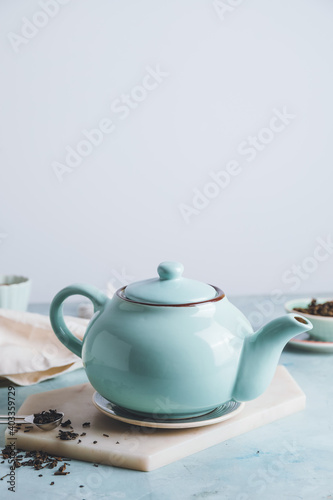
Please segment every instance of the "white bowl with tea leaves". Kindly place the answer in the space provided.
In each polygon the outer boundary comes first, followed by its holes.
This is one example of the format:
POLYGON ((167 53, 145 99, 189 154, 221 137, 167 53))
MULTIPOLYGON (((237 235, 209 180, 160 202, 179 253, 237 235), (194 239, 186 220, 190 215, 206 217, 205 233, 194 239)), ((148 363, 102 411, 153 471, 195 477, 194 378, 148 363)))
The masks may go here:
POLYGON ((298 312, 311 321, 313 328, 308 334, 313 339, 326 342, 333 342, 333 298, 325 298, 327 297, 315 299, 311 298, 305 298, 293 299, 285 303, 285 308, 288 313, 293 313, 298 312))

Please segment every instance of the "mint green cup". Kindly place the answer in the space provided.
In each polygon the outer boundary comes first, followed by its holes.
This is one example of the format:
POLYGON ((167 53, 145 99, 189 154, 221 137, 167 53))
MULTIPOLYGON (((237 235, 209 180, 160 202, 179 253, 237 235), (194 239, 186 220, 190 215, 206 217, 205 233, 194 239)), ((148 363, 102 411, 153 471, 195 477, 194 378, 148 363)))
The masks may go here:
POLYGON ((27 309, 30 296, 31 285, 31 281, 27 278, 22 276, 12 275, 2 275, 0 278, 0 308, 21 311, 26 311, 27 309))

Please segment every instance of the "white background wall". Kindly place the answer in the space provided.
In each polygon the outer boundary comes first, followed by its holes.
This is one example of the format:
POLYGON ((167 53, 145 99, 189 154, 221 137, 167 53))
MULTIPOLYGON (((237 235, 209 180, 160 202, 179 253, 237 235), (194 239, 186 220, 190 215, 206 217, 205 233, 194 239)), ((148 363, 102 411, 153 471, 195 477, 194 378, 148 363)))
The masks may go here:
POLYGON ((211 0, 97 0, 63 1, 53 18, 39 14, 43 0, 2 0, 0 4, 0 91, 2 106, 0 121, 1 216, 0 221, 1 273, 22 273, 33 278, 33 301, 48 301, 62 287, 73 282, 86 282, 105 288, 109 278, 119 288, 124 273, 134 280, 153 276, 160 260, 179 260, 184 263, 187 276, 219 285, 229 294, 269 293, 276 288, 305 295, 332 291, 333 250, 311 259, 319 239, 332 235, 333 177, 332 159, 333 75, 333 3, 329 0, 259 0, 229 1, 229 11, 219 16, 211 0), (55 161, 65 163, 66 147, 75 148, 84 137, 82 131, 94 129, 104 117, 113 121, 114 131, 59 182, 52 166, 55 161), (157 66, 170 75, 122 120, 123 114, 110 110, 113 102, 142 82, 148 70, 157 66), (237 147, 251 136, 255 136, 268 125, 276 110, 284 110, 295 116, 250 162, 250 153, 242 154, 237 147), (210 172, 224 170, 231 159, 238 162, 238 173, 225 188, 208 187, 210 172), (186 222, 180 212, 181 203, 193 207, 194 188, 217 195, 186 222), (22 18, 46 25, 34 30, 22 18), (298 281, 292 277, 296 271, 304 274, 298 281), (292 270, 293 265, 301 265, 301 271, 292 270))

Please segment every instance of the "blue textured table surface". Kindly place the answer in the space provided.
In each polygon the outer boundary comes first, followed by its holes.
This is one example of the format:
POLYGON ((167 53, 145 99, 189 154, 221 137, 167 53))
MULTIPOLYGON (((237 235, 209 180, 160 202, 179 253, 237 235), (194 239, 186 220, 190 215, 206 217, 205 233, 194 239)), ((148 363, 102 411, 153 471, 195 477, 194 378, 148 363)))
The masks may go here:
MULTIPOLYGON (((157 470, 147 473, 105 466, 94 467, 93 464, 71 460, 70 476, 53 476, 53 471, 45 469, 41 478, 38 472, 26 467, 16 470, 16 493, 7 491, 7 478, 0 482, 0 498, 45 500, 102 498, 109 499, 148 500, 225 499, 229 500, 268 499, 328 499, 333 497, 333 354, 317 354, 287 349, 283 353, 280 361, 289 371, 307 395, 307 406, 306 410, 222 443, 157 470)), ((16 387, 16 409, 20 407, 26 397, 35 393, 87 382, 85 371, 81 369, 38 384, 27 387, 16 387)), ((265 322, 284 313, 282 305, 274 305, 265 297, 238 297, 230 300, 247 315, 256 312, 251 317, 258 322, 261 315, 265 322)), ((0 381, 0 413, 7 414, 7 381, 0 381)), ((40 304, 30 306, 30 311, 47 314, 49 306, 40 304)), ((0 464, 0 476, 8 473, 8 464, 0 464)), ((77 305, 72 304, 65 312, 75 314, 77 305)), ((2 426, 0 443, 3 448, 5 426, 2 426)))

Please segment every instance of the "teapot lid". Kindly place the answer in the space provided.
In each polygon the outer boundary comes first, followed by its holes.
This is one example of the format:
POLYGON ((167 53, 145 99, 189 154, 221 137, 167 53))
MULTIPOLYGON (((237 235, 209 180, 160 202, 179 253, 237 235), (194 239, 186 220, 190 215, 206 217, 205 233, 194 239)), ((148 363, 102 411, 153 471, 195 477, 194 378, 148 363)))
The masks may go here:
POLYGON ((155 278, 142 281, 135 282, 127 286, 124 291, 124 295, 130 300, 143 303, 154 304, 176 305, 194 303, 208 301, 215 298, 218 294, 215 288, 205 283, 194 280, 183 278, 182 275, 184 267, 181 263, 177 262, 166 261, 161 263, 158 267, 159 278, 155 278))

